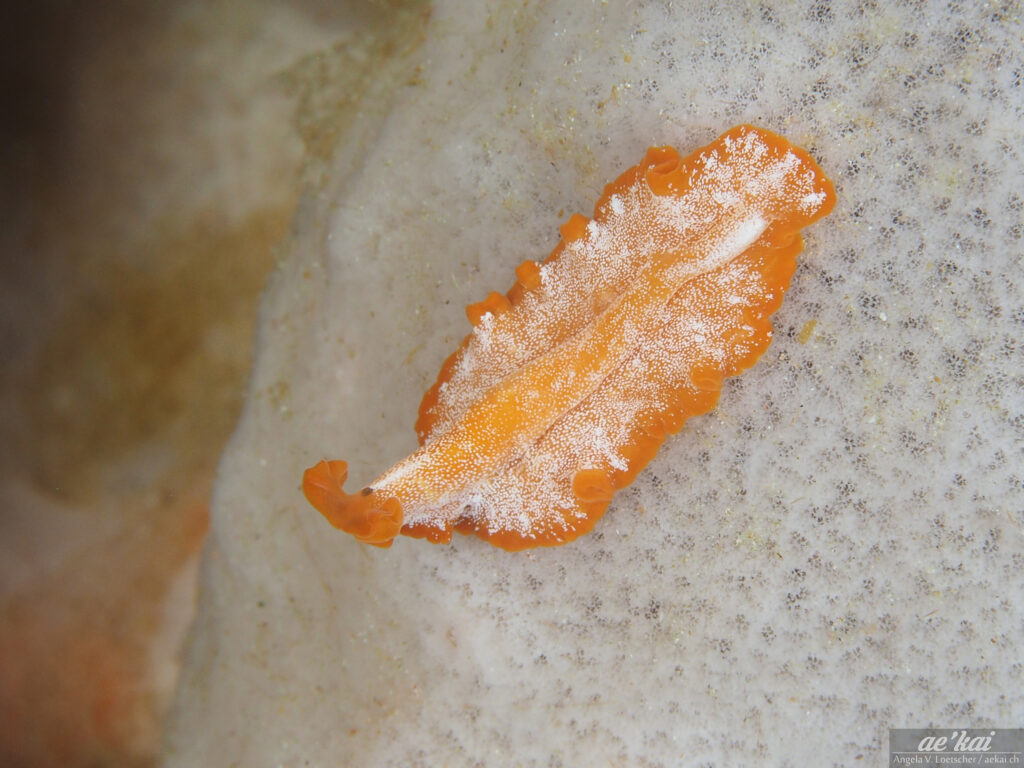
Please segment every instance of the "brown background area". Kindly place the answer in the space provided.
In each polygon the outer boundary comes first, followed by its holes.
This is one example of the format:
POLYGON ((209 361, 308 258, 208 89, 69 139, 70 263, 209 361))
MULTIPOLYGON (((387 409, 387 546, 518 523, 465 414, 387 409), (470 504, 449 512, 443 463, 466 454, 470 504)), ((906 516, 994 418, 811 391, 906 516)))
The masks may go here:
POLYGON ((0 764, 7 766, 149 765, 154 759, 161 717, 173 687, 180 642, 193 608, 196 561, 207 525, 208 500, 216 463, 241 409, 258 297, 308 177, 307 151, 318 154, 337 132, 323 116, 337 113, 343 102, 308 106, 312 93, 323 93, 323 46, 339 49, 373 40, 367 31, 392 12, 391 3, 155 2, 84 3, 52 0, 33 4, 5 4, 0 16, 5 42, 0 48, 0 421, 0 680, 0 764))

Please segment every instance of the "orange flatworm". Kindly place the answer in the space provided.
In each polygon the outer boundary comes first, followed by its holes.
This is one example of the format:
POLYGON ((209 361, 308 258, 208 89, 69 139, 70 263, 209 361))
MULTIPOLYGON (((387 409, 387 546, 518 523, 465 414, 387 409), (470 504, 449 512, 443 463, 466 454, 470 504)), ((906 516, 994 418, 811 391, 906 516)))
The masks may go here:
POLYGON ((562 544, 590 530, 607 507, 615 491, 629 484, 688 417, 709 411, 718 400, 723 379, 749 368, 769 345, 772 333, 768 317, 779 307, 802 248, 801 229, 830 211, 835 201, 834 188, 808 154, 772 132, 739 125, 683 160, 672 147, 649 148, 643 160, 605 188, 590 220, 575 214, 561 227, 562 240, 544 262, 526 261, 515 270, 516 282, 507 294, 492 293, 466 310, 474 329, 447 361, 421 403, 416 429, 422 447, 354 495, 343 492, 348 467, 344 461, 322 461, 304 472, 304 495, 335 526, 368 543, 388 547, 398 534, 449 542, 453 531, 472 533, 506 550, 562 544))

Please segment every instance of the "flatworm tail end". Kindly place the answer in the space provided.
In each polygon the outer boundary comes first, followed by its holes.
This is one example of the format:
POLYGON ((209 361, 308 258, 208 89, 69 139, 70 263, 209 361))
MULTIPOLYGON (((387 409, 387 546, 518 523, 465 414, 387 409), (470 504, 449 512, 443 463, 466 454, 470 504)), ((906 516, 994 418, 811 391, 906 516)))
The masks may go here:
POLYGON ((350 534, 362 542, 385 548, 391 546, 394 538, 401 531, 403 514, 400 502, 392 497, 381 499, 378 493, 368 488, 354 494, 344 493, 343 486, 348 474, 346 461, 321 461, 305 471, 303 477, 303 491, 307 499, 333 526, 350 534))

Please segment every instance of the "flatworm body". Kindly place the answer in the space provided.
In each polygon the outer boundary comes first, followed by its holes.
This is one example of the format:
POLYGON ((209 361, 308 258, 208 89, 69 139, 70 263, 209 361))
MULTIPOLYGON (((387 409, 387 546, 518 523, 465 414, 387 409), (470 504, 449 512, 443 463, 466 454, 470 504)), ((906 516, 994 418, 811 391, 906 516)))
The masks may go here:
POLYGON ((833 187, 807 153, 766 130, 739 125, 684 160, 670 147, 649 148, 643 161, 607 186, 590 220, 575 214, 561 227, 562 241, 542 263, 526 261, 515 270, 517 281, 507 294, 494 293, 466 310, 474 329, 442 366, 438 379, 423 398, 416 427, 422 447, 354 495, 343 492, 348 466, 342 461, 322 461, 304 472, 304 495, 333 525, 368 543, 388 547, 397 534, 449 542, 453 531, 474 534, 506 550, 562 544, 592 529, 617 490, 629 484, 687 418, 709 411, 717 403, 723 379, 749 368, 769 345, 772 333, 768 317, 779 307, 802 246, 799 230, 831 211, 835 201, 833 187))

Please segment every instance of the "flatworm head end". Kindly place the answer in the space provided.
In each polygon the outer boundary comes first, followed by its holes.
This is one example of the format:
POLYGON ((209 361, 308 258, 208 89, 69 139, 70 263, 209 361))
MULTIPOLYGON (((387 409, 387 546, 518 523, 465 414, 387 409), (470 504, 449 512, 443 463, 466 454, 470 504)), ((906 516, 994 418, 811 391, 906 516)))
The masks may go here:
POLYGON ((347 463, 343 461, 329 461, 323 460, 305 471, 303 477, 303 491, 307 499, 333 526, 350 534, 360 541, 382 547, 389 547, 402 528, 403 513, 400 502, 392 497, 382 499, 376 491, 366 488, 354 494, 345 494, 343 487, 347 474, 347 463))

